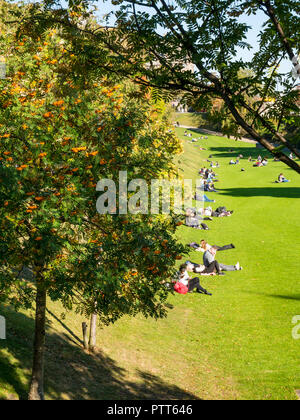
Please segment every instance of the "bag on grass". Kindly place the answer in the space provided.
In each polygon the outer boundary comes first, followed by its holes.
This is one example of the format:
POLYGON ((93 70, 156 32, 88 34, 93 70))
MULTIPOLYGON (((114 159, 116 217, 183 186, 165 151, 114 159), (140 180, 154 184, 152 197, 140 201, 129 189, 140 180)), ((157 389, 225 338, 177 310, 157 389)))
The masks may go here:
POLYGON ((174 285, 174 289, 177 293, 182 294, 187 294, 188 292, 188 287, 183 284, 179 282, 178 282, 174 285))

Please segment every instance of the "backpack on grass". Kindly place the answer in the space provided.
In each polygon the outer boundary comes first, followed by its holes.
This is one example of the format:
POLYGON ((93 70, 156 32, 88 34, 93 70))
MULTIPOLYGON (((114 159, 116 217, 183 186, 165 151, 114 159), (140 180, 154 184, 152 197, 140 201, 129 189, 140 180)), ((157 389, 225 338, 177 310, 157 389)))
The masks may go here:
POLYGON ((174 289, 177 293, 182 294, 187 294, 188 292, 188 287, 183 284, 179 282, 178 282, 174 285, 174 289))

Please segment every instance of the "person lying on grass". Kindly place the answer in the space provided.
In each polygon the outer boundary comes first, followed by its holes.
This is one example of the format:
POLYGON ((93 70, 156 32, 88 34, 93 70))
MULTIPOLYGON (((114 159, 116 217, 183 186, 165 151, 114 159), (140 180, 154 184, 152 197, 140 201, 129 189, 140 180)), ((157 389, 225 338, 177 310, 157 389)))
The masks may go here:
POLYGON ((193 198, 196 201, 201 201, 206 202, 215 203, 215 200, 212 200, 208 198, 206 194, 201 195, 196 193, 193 198))
POLYGON ((214 261, 210 263, 206 268, 205 265, 203 265, 199 264, 188 261, 186 261, 187 269, 187 271, 193 272, 201 275, 202 276, 212 276, 217 275, 221 276, 225 275, 222 271, 220 267, 218 262, 215 260, 214 261))
POLYGON ((284 177, 283 173, 282 173, 278 176, 278 180, 274 182, 279 183, 283 183, 290 182, 289 180, 284 177))
POLYGON ((221 273, 221 269, 219 268, 217 260, 212 263, 211 263, 209 267, 205 267, 205 265, 201 264, 194 263, 190 261, 186 261, 187 271, 196 273, 201 275, 202 276, 213 276, 217 274, 219 275, 221 273))
POLYGON ((194 289, 196 289, 198 293, 209 295, 212 295, 208 291, 201 286, 200 283, 199 277, 191 278, 188 273, 187 270, 187 266, 186 264, 182 264, 179 269, 176 280, 181 283, 188 287, 188 292, 193 292, 194 289))
MULTIPOLYGON (((203 262, 205 266, 205 267, 209 267, 215 260, 216 262, 216 254, 218 250, 217 247, 213 246, 208 250, 206 251, 205 252, 203 256, 203 262)), ((236 265, 226 265, 221 263, 217 263, 221 271, 237 271, 242 270, 242 266, 241 268, 239 263, 238 261, 236 265)))
MULTIPOLYGON (((229 217, 233 214, 234 210, 228 211, 225 206, 218 207, 214 212, 212 208, 212 207, 209 206, 205 208, 199 208, 196 213, 202 216, 207 216, 208 218, 215 217, 229 217)), ((196 201, 206 201, 205 199, 205 195, 203 196, 199 194, 197 194, 193 197, 196 201), (204 196, 204 200, 203 199, 204 196)))
MULTIPOLYGON (((196 244, 198 243, 194 243, 188 244, 197 251, 205 253, 207 251, 213 247, 207 243, 203 238, 200 242, 200 245, 196 244)), ((213 246, 219 251, 233 249, 236 247, 232 244, 228 245, 226 245, 221 247, 216 245, 213 246)))

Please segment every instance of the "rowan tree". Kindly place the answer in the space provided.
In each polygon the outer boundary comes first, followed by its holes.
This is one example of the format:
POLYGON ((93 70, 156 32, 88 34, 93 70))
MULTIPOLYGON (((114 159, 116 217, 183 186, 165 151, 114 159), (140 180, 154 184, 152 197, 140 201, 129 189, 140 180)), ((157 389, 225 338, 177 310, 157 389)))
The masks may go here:
MULTIPOLYGON (((134 315, 139 313, 156 318, 166 316, 165 302, 169 293, 164 283, 173 273, 176 260, 185 250, 174 238, 176 227, 181 223, 179 217, 172 215, 127 214, 119 215, 117 205, 114 214, 98 214, 95 206, 100 193, 95 190, 99 179, 118 180, 119 171, 127 171, 128 181, 139 177, 150 183, 150 179, 177 176, 172 160, 174 155, 181 152, 181 145, 162 118, 157 118, 160 110, 145 99, 144 93, 127 85, 117 85, 102 77, 89 73, 70 49, 70 45, 55 28, 41 35, 19 33, 18 28, 8 36, 4 26, 0 41, 0 46, 6 58, 7 70, 6 78, 0 81, 0 213, 1 233, 0 256, 0 301, 12 304, 17 308, 29 308, 35 303, 36 310, 33 369, 29 395, 29 399, 44 399, 45 316, 48 297, 55 301, 61 301, 66 309, 74 309, 87 315, 98 314, 102 324, 114 322, 125 314, 134 315), (31 272, 31 277, 24 276, 24 269, 31 272)), ((26 8, 20 12, 26 14, 26 8)))

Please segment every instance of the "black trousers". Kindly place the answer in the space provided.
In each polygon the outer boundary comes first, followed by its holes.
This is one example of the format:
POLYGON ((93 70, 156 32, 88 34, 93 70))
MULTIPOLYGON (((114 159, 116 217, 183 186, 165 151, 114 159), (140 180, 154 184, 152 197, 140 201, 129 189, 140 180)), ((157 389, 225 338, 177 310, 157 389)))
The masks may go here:
POLYGON ((214 260, 210 265, 206 267, 206 269, 201 273, 210 274, 214 272, 218 273, 218 275, 221 271, 218 261, 214 260))
POLYGON ((217 249, 219 251, 228 250, 234 248, 231 243, 230 245, 226 245, 221 247, 214 245, 217 249))
POLYGON ((195 289, 197 289, 198 292, 205 293, 206 291, 200 284, 200 282, 199 277, 192 278, 194 279, 189 280, 188 285, 188 291, 190 292, 194 290, 195 289))

